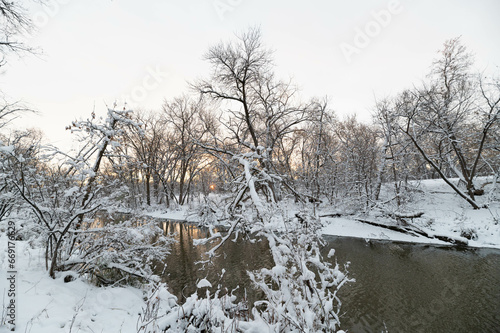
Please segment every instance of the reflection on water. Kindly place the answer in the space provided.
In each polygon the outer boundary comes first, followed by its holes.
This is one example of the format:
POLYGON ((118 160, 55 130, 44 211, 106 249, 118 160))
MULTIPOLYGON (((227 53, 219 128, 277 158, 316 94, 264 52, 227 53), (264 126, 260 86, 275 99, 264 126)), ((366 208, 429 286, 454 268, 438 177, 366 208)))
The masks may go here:
MULTIPOLYGON (((357 281, 344 285, 338 294, 342 302, 341 313, 341 328, 352 332, 500 332, 500 250, 488 249, 466 249, 377 241, 341 237, 325 236, 324 259, 331 248, 335 248, 335 257, 330 259, 339 263, 341 267, 349 262, 348 275, 357 281)), ((163 221, 159 224, 166 234, 173 235, 177 242, 172 245, 170 254, 165 260, 166 268, 162 275, 172 292, 179 297, 179 301, 196 291, 196 283, 206 277, 213 285, 212 292, 218 284, 229 289, 240 287, 236 295, 243 296, 246 290, 249 304, 262 297, 251 288, 246 271, 265 267, 272 268, 272 260, 265 240, 254 243, 240 239, 236 242, 228 241, 219 251, 219 256, 203 269, 197 262, 204 259, 204 253, 213 245, 193 246, 192 240, 206 237, 208 233, 206 229, 183 223, 163 221), (221 279, 222 268, 227 270, 221 279)))
MULTIPOLYGON (((500 251, 489 249, 467 249, 375 241, 367 242, 361 239, 325 236, 324 259, 331 248, 335 249, 335 257, 330 260, 338 262, 342 267, 349 262, 349 276, 355 278, 356 282, 345 285, 338 292, 342 302, 341 328, 352 332, 500 332, 500 251)), ((228 242, 207 270, 200 270, 201 266, 195 264, 209 248, 209 246, 192 246, 192 239, 206 237, 208 232, 193 225, 170 222, 161 222, 166 234, 176 234, 177 243, 173 245, 171 255, 164 261, 168 264, 164 277, 170 287, 181 301, 183 288, 185 297, 196 291, 196 282, 205 277, 214 284, 219 278, 222 268, 227 270, 220 283, 229 289, 240 286, 241 292, 246 286, 249 303, 260 298, 251 287, 246 271, 272 266, 272 259, 269 253, 267 242, 263 241, 253 244, 247 241, 228 242)))
POLYGON ((194 246, 193 239, 207 238, 208 234, 208 228, 200 228, 192 224, 164 221, 161 226, 166 234, 173 235, 177 242, 171 246, 171 254, 164 260, 166 268, 162 276, 173 293, 181 300, 195 292, 197 282, 206 277, 213 286, 212 291, 216 291, 218 286, 229 291, 239 288, 233 293, 240 297, 246 296, 250 304, 261 298, 251 286, 251 282, 246 272, 264 267, 271 268, 273 263, 268 248, 267 240, 261 240, 254 243, 243 241, 239 237, 238 242, 228 241, 218 250, 217 257, 212 259, 210 263, 202 264, 196 262, 208 260, 205 252, 218 243, 194 246))

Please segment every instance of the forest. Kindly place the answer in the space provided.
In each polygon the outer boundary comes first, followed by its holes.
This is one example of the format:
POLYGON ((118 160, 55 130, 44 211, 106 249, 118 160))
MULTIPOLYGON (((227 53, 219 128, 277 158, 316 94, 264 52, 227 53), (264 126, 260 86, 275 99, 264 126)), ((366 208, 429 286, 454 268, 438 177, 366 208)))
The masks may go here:
MULTIPOLYGON (((104 107, 96 106, 85 119, 68 119, 67 131, 72 133, 76 149, 68 152, 44 142, 44 134, 38 129, 12 130, 11 122, 19 116, 28 117, 33 110, 4 98, 0 107, 0 229, 3 233, 11 220, 16 224, 15 239, 42 249, 46 273, 53 279, 63 276, 69 281, 83 277, 96 286, 127 285, 146 288, 148 296, 138 329, 143 332, 231 328, 235 331, 250 331, 265 325, 277 331, 336 331, 339 327, 340 302, 336 291, 350 279, 344 268, 328 264, 320 255, 322 222, 317 210, 327 211, 340 216, 350 216, 375 211, 399 223, 420 213, 408 209, 422 179, 441 179, 473 210, 482 210, 498 200, 498 183, 500 179, 500 82, 498 77, 474 72, 473 55, 458 37, 445 41, 426 77, 409 89, 375 101, 371 121, 359 121, 356 116, 338 117, 328 96, 304 98, 293 81, 277 78, 273 63, 273 54, 264 43, 259 28, 251 28, 235 38, 210 47, 203 56, 211 70, 210 76, 189 83, 190 89, 177 98, 168 100, 156 110, 129 110, 125 101, 104 107), (95 227, 96 215, 123 213, 139 216, 149 211, 175 211, 183 207, 197 218, 197 223, 209 228, 211 236, 199 243, 214 244, 208 256, 215 256, 222 243, 238 237, 267 237, 275 267, 248 273, 266 297, 247 319, 234 315, 239 303, 231 296, 217 293, 188 298, 184 303, 165 301, 166 285, 153 273, 160 260, 168 255, 171 242, 154 223, 138 224, 133 220, 95 227), (219 233, 214 228, 220 225, 227 227, 227 233, 219 233), (201 311, 209 300, 212 312, 201 311)), ((8 21, 0 48, 4 59, 12 52, 31 52, 28 46, 9 41, 12 30, 21 29, 25 23, 12 3, 0 1, 1 14, 8 21)))

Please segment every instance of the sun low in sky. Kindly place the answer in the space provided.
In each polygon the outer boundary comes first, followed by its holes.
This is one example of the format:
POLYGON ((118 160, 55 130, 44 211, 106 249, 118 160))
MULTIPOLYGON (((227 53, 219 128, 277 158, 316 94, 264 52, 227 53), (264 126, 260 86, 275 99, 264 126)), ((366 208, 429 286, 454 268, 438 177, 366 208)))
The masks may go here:
POLYGON ((189 92, 188 83, 208 74, 211 65, 202 59, 209 47, 221 41, 227 41, 251 27, 260 27, 265 45, 273 50, 277 74, 285 79, 291 78, 300 89, 304 99, 328 96, 332 107, 339 116, 356 113, 359 119, 369 119, 375 101, 417 84, 423 79, 445 40, 460 36, 463 42, 475 56, 477 71, 499 73, 500 47, 494 36, 500 29, 500 3, 496 0, 470 1, 464 0, 422 1, 404 0, 323 1, 201 0, 177 1, 88 0, 49 0, 45 5, 25 4, 37 29, 24 39, 43 52, 37 56, 25 55, 21 58, 11 57, 0 78, 2 89, 9 98, 22 101, 40 113, 26 115, 14 125, 21 127, 38 127, 44 131, 49 141, 63 148, 69 148, 70 134, 64 129, 72 120, 88 116, 95 107, 96 113, 104 113, 107 106, 127 104, 131 109, 160 110, 164 100, 189 92))

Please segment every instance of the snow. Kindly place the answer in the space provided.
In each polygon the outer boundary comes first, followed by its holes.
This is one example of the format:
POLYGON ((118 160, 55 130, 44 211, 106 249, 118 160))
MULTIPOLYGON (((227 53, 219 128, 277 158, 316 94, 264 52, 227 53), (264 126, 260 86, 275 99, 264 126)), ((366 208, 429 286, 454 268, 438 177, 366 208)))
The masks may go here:
POLYGON ((284 275, 286 271, 286 267, 285 267, 281 265, 277 265, 272 268, 272 273, 276 276, 282 276, 284 275))
MULTIPOLYGON (((409 219, 410 223, 432 235, 437 235, 466 240, 470 247, 485 247, 500 248, 500 205, 499 201, 489 203, 488 208, 474 210, 466 201, 461 198, 443 181, 439 179, 434 180, 424 180, 419 182, 420 192, 408 208, 412 211, 421 211, 425 213, 421 218, 409 219), (477 240, 467 240, 461 237, 461 231, 471 229, 477 233, 477 240)), ((422 236, 414 236, 366 224, 355 220, 356 216, 351 217, 322 218, 327 226, 323 230, 323 234, 330 235, 385 240, 445 245, 450 244, 436 239, 432 239, 422 236)), ((367 216, 366 220, 375 220, 379 223, 384 221, 377 220, 377 216, 367 216)), ((487 192, 485 195, 476 198, 478 202, 487 200, 487 192)))
POLYGON ((146 212, 145 215, 154 218, 170 220, 179 221, 184 221, 186 220, 187 212, 187 208, 185 207, 180 207, 179 209, 171 210, 155 210, 150 212, 146 212))
MULTIPOLYGON (((25 241, 16 241, 16 250, 17 292, 16 299, 16 331, 31 333, 74 332, 136 332, 136 323, 143 304, 142 291, 131 287, 97 288, 80 277, 71 282, 65 283, 64 276, 73 274, 67 272, 58 275, 56 279, 51 279, 45 269, 42 249, 32 249, 25 241)), ((0 292, 4 293, 8 265, 6 254, 3 250, 0 254, 0 292)), ((7 237, 3 234, 0 238, 0 248, 7 248, 7 237)))
POLYGON ((11 154, 14 152, 15 148, 13 145, 5 146, 3 146, 3 144, 0 140, 0 152, 4 153, 11 154))
POLYGON ((445 242, 435 239, 431 239, 421 236, 418 237, 370 225, 350 219, 344 218, 324 218, 328 225, 323 230, 323 234, 328 235, 362 238, 367 239, 389 240, 396 241, 420 243, 442 244, 446 244, 445 242))
MULTIPOLYGON (((17 301, 16 331, 38 333, 69 332, 137 332, 136 324, 144 304, 142 290, 131 287, 96 287, 81 278, 66 283, 63 278, 72 272, 59 273, 56 279, 51 279, 45 270, 44 255, 42 249, 32 249, 26 241, 16 241, 17 301)), ((426 180, 419 183, 420 192, 416 194, 413 201, 403 211, 422 211, 425 215, 408 221, 427 233, 460 238, 462 230, 473 230, 478 238, 474 240, 468 240, 469 246, 500 248, 500 204, 497 200, 489 203, 488 209, 473 210, 464 200, 460 198, 441 180, 426 180)), ((448 243, 435 239, 430 239, 423 236, 414 236, 366 224, 355 220, 360 216, 322 217, 324 223, 323 234, 352 237, 444 245, 448 243)), ((144 214, 151 217, 174 220, 185 220, 187 215, 187 206, 172 210, 155 210, 144 214)), ((8 265, 6 251, 1 251, 0 256, 0 293, 6 291, 8 265)), ((165 292, 165 296, 159 293, 158 297, 165 300, 170 307, 175 306, 175 300, 171 298, 171 294, 165 292)), ((362 218, 384 223, 383 217, 375 214, 367 215, 362 218)), ((208 280, 202 279, 196 284, 199 289, 213 286, 208 280)), ((0 235, 0 248, 7 248, 7 235, 0 235)), ((285 267, 275 266, 272 272, 277 275, 283 274, 285 267)), ((331 211, 331 207, 324 207, 318 211, 318 215, 331 211)), ((260 325, 258 316, 249 329, 255 329, 260 325)), ((292 217, 297 207, 289 206, 288 215, 292 217)), ((486 194, 476 200, 488 200, 486 194)), ((336 254, 333 249, 328 256, 336 254)), ((71 194, 72 188, 65 193, 71 194)), ((241 322, 242 326, 251 325, 241 322)), ((262 329, 266 325, 262 322, 262 329)))
POLYGON ((79 187, 75 186, 73 187, 72 187, 64 191, 64 196, 65 198, 70 197, 75 193, 79 191, 80 190, 79 187))
POLYGON ((202 279, 197 283, 197 287, 198 289, 200 288, 204 288, 206 287, 210 288, 212 287, 211 283, 206 279, 202 279))

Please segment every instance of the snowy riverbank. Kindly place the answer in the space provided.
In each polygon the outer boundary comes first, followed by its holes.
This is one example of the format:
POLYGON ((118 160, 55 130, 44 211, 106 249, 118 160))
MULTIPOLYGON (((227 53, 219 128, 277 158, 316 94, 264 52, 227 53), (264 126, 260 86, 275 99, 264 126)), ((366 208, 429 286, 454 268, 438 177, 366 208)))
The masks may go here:
MULTIPOLYGON (((425 180, 420 182, 419 191, 415 194, 414 201, 409 204, 409 210, 424 213, 421 218, 407 219, 413 225, 429 234, 444 236, 455 239, 460 239, 468 243, 472 247, 485 247, 500 248, 500 205, 498 201, 489 203, 488 208, 483 208, 475 211, 466 201, 461 198, 448 186, 441 180, 425 180), (469 233, 474 234, 473 239, 467 239, 462 236, 469 233)), ((450 244, 443 241, 418 235, 415 236, 370 225, 355 220, 355 218, 324 218, 327 225, 324 230, 324 234, 332 235, 356 237, 368 239, 378 239, 418 243, 441 244, 450 244)), ((364 219, 384 223, 384 219, 375 214, 364 217, 364 219)), ((488 200, 487 193, 483 196, 476 199, 483 204, 488 200)))
MULTIPOLYGON (((32 333, 73 332, 137 332, 136 324, 143 305, 143 291, 132 287, 114 287, 98 288, 79 278, 67 283, 63 280, 68 273, 58 275, 57 279, 51 279, 46 272, 43 250, 24 241, 16 241, 16 331, 32 333)), ((487 209, 474 210, 441 181, 437 180, 421 181, 411 204, 407 206, 408 211, 420 211, 424 213, 421 217, 412 219, 411 224, 428 233, 462 240, 465 231, 475 234, 475 239, 467 241, 469 246, 500 248, 500 204, 497 200, 490 203, 487 209)), ((421 236, 415 236, 370 225, 356 220, 363 219, 383 223, 389 223, 382 215, 374 212, 365 216, 324 217, 325 227, 322 233, 331 235, 421 243, 440 244, 449 244, 442 241, 421 236)), ((3 294, 3 304, 9 300, 6 294, 9 288, 7 272, 11 270, 9 266, 7 252, 0 251, 0 289, 3 294)), ((181 220, 186 219, 186 209, 170 211, 153 211, 146 214, 158 218, 181 220)), ((6 250, 8 239, 3 233, 0 237, 0 247, 6 250)), ((489 199, 486 195, 477 199, 482 203, 489 199)), ((318 215, 330 213, 324 206, 318 215)), ((0 327, 0 332, 7 332, 7 327, 0 327)), ((290 209, 289 216, 295 213, 290 209)))
MULTIPOLYGON (((143 304, 142 293, 139 289, 128 287, 101 288, 94 286, 79 278, 71 282, 65 283, 63 278, 69 273, 59 274, 55 280, 50 278, 45 268, 43 249, 34 249, 25 241, 16 241, 16 261, 15 265, 16 277, 15 297, 16 303, 15 312, 16 332, 37 333, 72 332, 90 333, 101 332, 136 332, 136 323, 143 304)), ((9 301, 7 294, 7 271, 11 271, 8 265, 6 251, 0 251, 0 290, 2 294, 2 305, 9 301)), ((3 234, 0 238, 1 249, 6 248, 7 237, 3 234)), ((0 332, 9 332, 8 328, 0 325, 0 332)))
MULTIPOLYGON (((430 235, 443 236, 463 241, 472 247, 485 247, 500 248, 500 202, 498 201, 499 193, 495 193, 497 200, 489 201, 489 191, 485 191, 485 195, 476 198, 481 205, 488 203, 488 208, 483 208, 475 211, 466 201, 461 198, 441 179, 420 181, 411 201, 407 207, 407 211, 424 213, 420 218, 407 219, 411 225, 430 235), (468 239, 462 236, 472 233, 472 239, 468 239)), ((434 238, 425 237, 421 235, 413 235, 371 225, 358 221, 362 219, 388 225, 394 224, 376 210, 366 215, 348 215, 340 217, 321 217, 326 225, 322 232, 326 235, 330 235, 371 239, 386 240, 443 245, 450 245, 450 243, 434 238)), ((156 211, 145 213, 149 216, 157 218, 179 220, 186 220, 186 209, 179 209, 166 212, 156 211)), ((329 207, 320 207, 318 215, 327 215, 333 212, 329 207)), ((299 208, 291 207, 288 215, 292 216, 299 208)))

